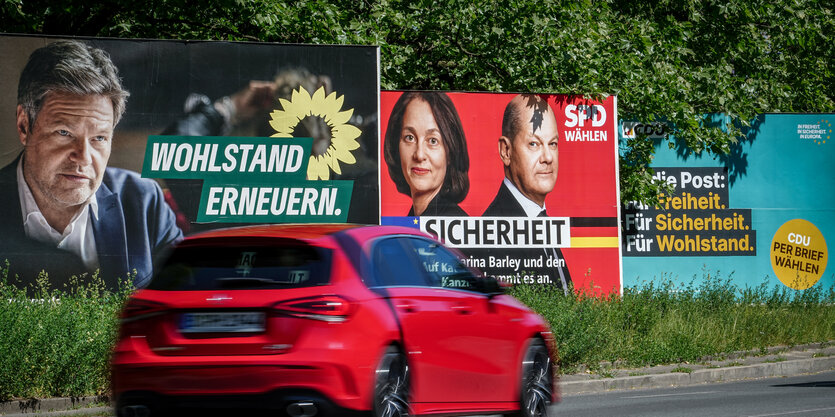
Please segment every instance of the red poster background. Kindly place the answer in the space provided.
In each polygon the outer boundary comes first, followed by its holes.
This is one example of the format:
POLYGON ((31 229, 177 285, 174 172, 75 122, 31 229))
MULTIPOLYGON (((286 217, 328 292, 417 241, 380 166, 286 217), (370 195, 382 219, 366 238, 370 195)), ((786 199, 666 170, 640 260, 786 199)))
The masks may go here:
MULTIPOLYGON (((557 95, 539 95, 545 98, 555 113, 559 132, 559 160, 558 177, 554 190, 545 198, 549 215, 555 217, 571 217, 572 244, 576 237, 610 238, 593 244, 597 247, 570 247, 562 250, 576 288, 592 289, 596 293, 622 290, 618 236, 618 204, 616 101, 613 96, 600 101, 588 100, 579 96, 557 95), (584 126, 580 130, 588 133, 605 132, 607 141, 569 141, 566 134, 577 132, 578 126, 569 126, 572 120, 566 115, 566 109, 573 109, 572 105, 602 105, 607 116, 602 127, 591 127, 591 120, 584 120, 584 126)), ((480 216, 494 198, 504 177, 503 166, 499 157, 498 140, 501 135, 501 122, 505 106, 518 94, 510 93, 479 93, 447 92, 460 116, 466 137, 470 166, 470 192, 459 206, 471 216, 480 216)), ((383 144, 390 114, 402 91, 382 91, 380 107, 381 122, 380 167, 381 216, 407 216, 411 206, 411 198, 398 192, 388 173, 388 167, 382 155, 383 144)))

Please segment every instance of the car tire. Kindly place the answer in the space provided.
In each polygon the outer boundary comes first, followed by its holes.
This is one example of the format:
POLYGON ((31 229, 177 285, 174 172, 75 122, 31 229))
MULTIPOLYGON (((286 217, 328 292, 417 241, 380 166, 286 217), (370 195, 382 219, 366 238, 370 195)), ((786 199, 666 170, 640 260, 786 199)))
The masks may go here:
POLYGON ((512 417, 547 417, 553 390, 553 378, 551 370, 551 359, 547 348, 541 339, 532 339, 523 358, 522 365, 520 399, 520 411, 506 415, 512 417))
POLYGON ((375 381, 372 413, 374 417, 405 417, 409 415, 409 368, 405 356, 395 346, 390 346, 382 356, 375 371, 375 381))

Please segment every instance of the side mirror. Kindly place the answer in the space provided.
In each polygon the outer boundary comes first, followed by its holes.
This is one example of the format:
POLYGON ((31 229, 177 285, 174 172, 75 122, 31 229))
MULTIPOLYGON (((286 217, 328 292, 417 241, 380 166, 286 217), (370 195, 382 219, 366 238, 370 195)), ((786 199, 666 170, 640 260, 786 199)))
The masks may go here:
POLYGON ((497 295, 503 294, 505 293, 505 289, 499 281, 493 276, 487 276, 483 278, 483 292, 492 298, 497 295))

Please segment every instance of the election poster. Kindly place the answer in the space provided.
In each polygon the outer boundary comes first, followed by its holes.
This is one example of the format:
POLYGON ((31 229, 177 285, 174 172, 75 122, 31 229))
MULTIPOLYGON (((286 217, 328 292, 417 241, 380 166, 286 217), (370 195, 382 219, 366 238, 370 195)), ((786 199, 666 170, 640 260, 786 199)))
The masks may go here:
POLYGON ((381 182, 381 223, 402 225, 419 229, 460 250, 466 263, 509 284, 548 285, 600 294, 621 291, 617 157, 617 109, 615 96, 594 100, 568 95, 417 91, 382 91, 381 96, 380 174, 381 182))
MULTIPOLYGON (((631 286, 664 279, 681 284, 702 280, 709 276, 730 281, 741 288, 761 286, 803 290, 817 286, 827 289, 835 285, 835 274, 828 262, 835 235, 835 171, 831 162, 835 156, 835 145, 832 135, 833 114, 766 114, 758 117, 728 155, 717 157, 697 154, 686 150, 674 151, 663 145, 657 149, 652 166, 655 178, 670 185, 674 192, 661 196, 658 204, 650 206, 633 201, 622 209, 624 285, 631 286)), ((623 137, 635 134, 634 124, 624 123, 623 137)), ((713 122, 722 123, 722 118, 716 115, 713 122)), ((655 134, 665 129, 649 129, 655 134)))
POLYGON ((138 286, 148 282, 155 257, 162 248, 184 236, 210 229, 256 223, 377 223, 379 219, 378 140, 379 48, 374 46, 340 46, 204 41, 170 41, 1 35, 0 39, 2 128, 7 134, 0 144, 0 190, 5 198, 0 219, 4 238, 0 246, 0 261, 8 260, 11 276, 29 284, 44 270, 55 287, 73 275, 98 272, 108 283, 131 275, 138 286))

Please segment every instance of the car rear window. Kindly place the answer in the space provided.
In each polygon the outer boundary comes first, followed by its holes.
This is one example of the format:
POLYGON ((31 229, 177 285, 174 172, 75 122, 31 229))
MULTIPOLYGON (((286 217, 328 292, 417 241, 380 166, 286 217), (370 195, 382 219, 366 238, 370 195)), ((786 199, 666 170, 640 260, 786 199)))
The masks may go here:
POLYGON ((163 263, 149 285, 149 289, 174 291, 193 290, 276 289, 305 287, 325 284, 329 282, 331 259, 331 250, 308 245, 300 241, 284 239, 247 239, 243 240, 223 239, 214 239, 196 243, 191 242, 174 249, 163 263))

